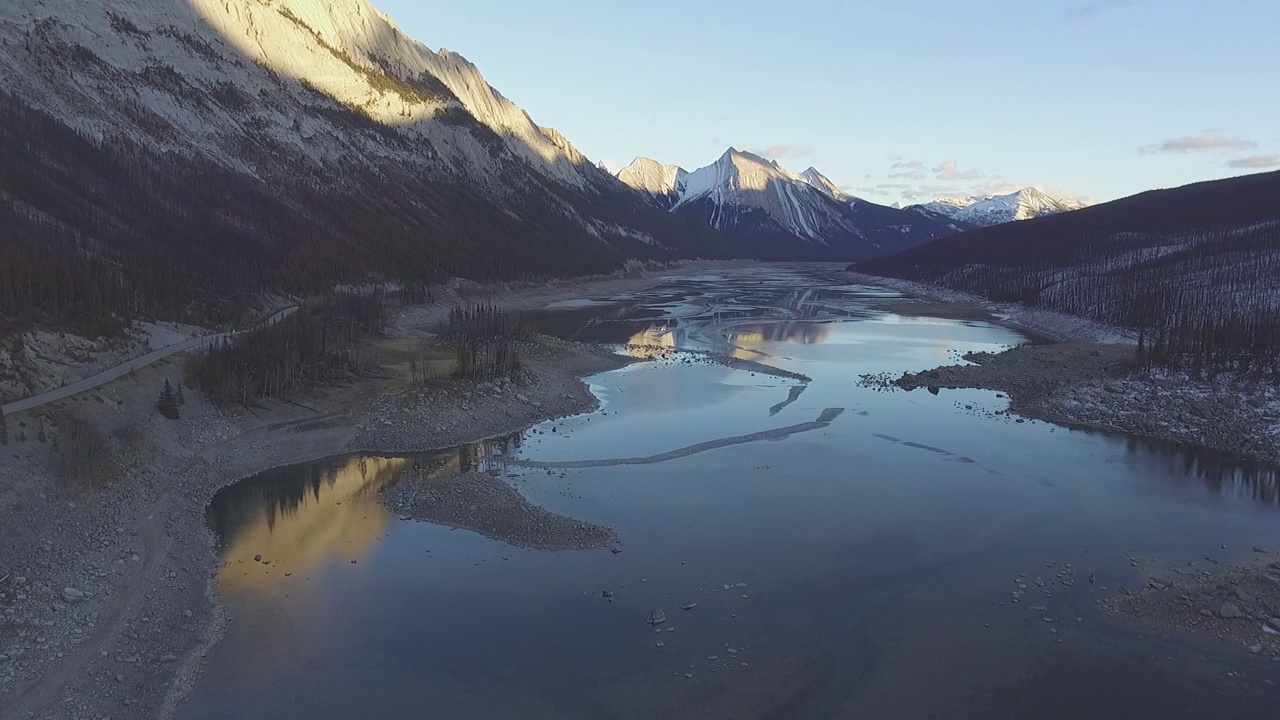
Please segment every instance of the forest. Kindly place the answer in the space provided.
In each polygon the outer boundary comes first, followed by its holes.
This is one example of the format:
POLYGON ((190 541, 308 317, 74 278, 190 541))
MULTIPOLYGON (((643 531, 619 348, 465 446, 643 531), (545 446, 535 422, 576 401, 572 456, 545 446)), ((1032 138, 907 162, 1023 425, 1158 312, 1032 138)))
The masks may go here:
POLYGON ((1184 369, 1200 377, 1225 373, 1280 382, 1280 203, 1280 173, 1267 173, 1152 192, 1078 211, 964 233, 903 253, 850 266, 858 271, 941 285, 1001 301, 1018 302, 1097 319, 1139 332, 1141 360, 1149 365, 1184 369))
POLYGON ((252 329, 203 354, 192 356, 187 365, 187 379, 217 405, 227 406, 251 404, 262 399, 290 395, 309 389, 352 381, 372 364, 363 349, 368 346, 361 341, 384 330, 389 305, 387 297, 380 291, 367 294, 331 293, 302 307, 296 312, 276 324, 252 329))

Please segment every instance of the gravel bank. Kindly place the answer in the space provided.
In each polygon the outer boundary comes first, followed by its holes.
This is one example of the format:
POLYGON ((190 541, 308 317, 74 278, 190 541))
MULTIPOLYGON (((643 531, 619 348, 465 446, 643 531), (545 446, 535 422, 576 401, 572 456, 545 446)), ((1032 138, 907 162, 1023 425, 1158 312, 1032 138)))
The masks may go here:
POLYGON ((1264 655, 1280 662, 1280 562, 1271 560, 1272 555, 1260 547, 1254 550, 1263 559, 1251 564, 1222 568, 1214 560, 1191 561, 1180 567, 1171 568, 1152 577, 1142 589, 1122 592, 1104 601, 1104 608, 1108 613, 1165 630, 1177 630, 1237 643, 1254 655, 1264 655))
POLYGON ((889 383, 903 389, 979 388, 1009 393, 1011 413, 1064 425, 1178 442, 1228 453, 1270 464, 1280 465, 1280 393, 1272 386, 1199 381, 1185 375, 1134 370, 1130 346, 1080 341, 1044 345, 1026 345, 1000 353, 969 353, 963 359, 975 364, 942 367, 897 378, 866 378, 867 383, 889 383))
POLYGON ((383 502, 394 511, 415 519, 474 531, 493 539, 517 546, 551 550, 582 549, 604 546, 616 540, 616 534, 609 528, 556 514, 531 504, 503 480, 488 474, 475 472, 441 478, 419 478, 403 480, 383 493, 383 502))
MULTIPOLYGON (((220 637, 227 621, 217 597, 215 540, 205 525, 204 508, 217 489, 267 469, 343 453, 428 451, 511 434, 543 420, 590 410, 597 402, 579 377, 625 365, 630 360, 597 348, 542 337, 525 348, 525 371, 519 381, 475 385, 452 381, 387 393, 384 380, 372 379, 316 397, 270 404, 250 411, 223 412, 190 392, 180 420, 167 422, 155 412, 155 389, 179 374, 175 365, 163 363, 103 387, 92 397, 68 399, 42 413, 9 417, 11 442, 0 462, 0 649, 0 718, 146 718, 171 716, 201 672, 203 657, 220 637), (88 414, 109 432, 117 450, 112 481, 93 491, 68 485, 55 478, 56 411, 88 414), (47 442, 36 441, 39 425, 47 427, 47 442)), ((499 539, 546 547, 574 547, 604 543, 605 528, 534 514, 547 522, 546 532, 526 527, 499 539)), ((432 519, 485 531, 486 518, 459 513, 432 519)), ((487 497, 506 509, 525 507, 523 500, 488 486, 487 497)))

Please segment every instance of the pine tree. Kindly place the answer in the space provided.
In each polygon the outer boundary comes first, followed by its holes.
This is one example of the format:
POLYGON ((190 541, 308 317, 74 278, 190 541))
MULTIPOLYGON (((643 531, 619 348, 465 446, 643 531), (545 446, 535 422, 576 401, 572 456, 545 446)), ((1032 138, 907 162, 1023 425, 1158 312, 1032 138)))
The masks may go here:
POLYGON ((0 408, 0 445, 8 445, 8 432, 6 419, 2 408, 0 408))
POLYGON ((179 410, 177 396, 170 382, 166 379, 164 387, 161 393, 157 404, 157 408, 162 416, 171 420, 175 420, 179 418, 179 410))
POLYGON ((184 383, 180 382, 177 387, 176 394, 176 404, 180 406, 185 404, 184 383))

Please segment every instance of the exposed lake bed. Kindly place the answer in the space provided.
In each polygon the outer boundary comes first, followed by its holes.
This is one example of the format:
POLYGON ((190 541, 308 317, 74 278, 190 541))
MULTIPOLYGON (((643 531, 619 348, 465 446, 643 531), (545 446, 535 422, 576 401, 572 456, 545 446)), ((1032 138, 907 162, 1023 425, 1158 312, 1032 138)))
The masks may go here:
MULTIPOLYGON (((535 507, 616 531, 617 545, 563 553, 523 549, 445 526, 391 520, 358 557, 339 556, 307 568, 305 580, 222 594, 236 618, 182 717, 210 717, 210 707, 250 717, 413 712, 427 696, 433 713, 446 717, 985 717, 1000 711, 1031 717, 1130 717, 1148 711, 1266 717, 1274 696, 1272 657, 1154 636, 1103 611, 1105 598, 1143 581, 1135 562, 1201 554, 1212 546, 1227 564, 1274 537, 1275 506, 1246 491, 1268 477, 1229 467, 1242 485, 1217 484, 1157 449, 1037 422, 985 421, 974 410, 1006 407, 991 391, 880 394, 855 382, 862 373, 924 370, 965 352, 996 350, 1022 342, 1017 333, 983 320, 913 319, 866 310, 866 290, 828 286, 798 295, 778 289, 773 301, 783 317, 755 312, 760 303, 707 301, 724 289, 716 278, 654 298, 667 313, 621 339, 602 322, 581 324, 618 347, 684 349, 773 364, 810 382, 674 358, 628 365, 588 379, 600 409, 548 422, 517 438, 472 449, 464 471, 508 483, 535 507), (307 673, 279 669, 286 657, 307 673)), ((762 271, 747 278, 753 296, 797 283, 786 271, 762 271)), ((257 521, 286 525, 291 516, 269 513, 257 521)), ((572 310, 584 314, 612 309, 605 303, 572 310)))
MULTIPOLYGON (((126 627, 124 655, 157 677, 190 659, 195 693, 175 709, 180 717, 286 717, 405 713, 455 717, 984 717, 1005 711, 1029 717, 1122 717, 1195 708, 1201 716, 1269 717, 1277 666, 1269 649, 1170 636, 1110 613, 1109 597, 1145 586, 1156 570, 1210 554, 1222 569, 1250 561, 1276 543, 1274 471, 1183 448, 1017 420, 1002 393, 980 390, 881 392, 859 385, 859 375, 916 372, 1025 343, 1023 335, 988 319, 898 315, 875 307, 893 294, 810 269, 768 268, 697 273, 611 303, 609 295, 546 313, 559 324, 536 355, 528 380, 508 387, 462 388, 374 403, 347 421, 283 428, 229 446, 200 465, 203 498, 267 457, 291 465, 229 486, 206 511, 223 563, 214 588, 233 619, 205 661, 176 641, 153 647, 150 617, 200 626, 200 605, 163 603, 126 627), (481 490, 437 503, 469 479, 481 490), (536 528, 559 526, 571 532, 548 543, 536 528), (441 440, 459 442, 491 440, 423 453, 441 440), (503 511, 490 515, 481 504, 495 497, 503 511)), ((156 714, 142 705, 120 706, 134 671, 107 674, 103 700, 126 713, 156 714)), ((169 550, 174 560, 198 572, 204 560, 169 550)))

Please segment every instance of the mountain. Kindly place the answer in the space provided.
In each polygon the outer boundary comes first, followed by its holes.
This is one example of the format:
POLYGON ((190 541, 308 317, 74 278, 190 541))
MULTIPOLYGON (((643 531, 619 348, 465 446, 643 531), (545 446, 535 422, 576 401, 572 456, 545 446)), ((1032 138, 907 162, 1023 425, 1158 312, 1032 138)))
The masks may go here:
POLYGON ((678 216, 692 218, 722 232, 732 245, 734 253, 767 259, 800 259, 833 260, 866 258, 893 252, 973 227, 966 223, 925 212, 889 208, 853 198, 814 168, 795 175, 776 162, 731 147, 715 163, 691 172, 641 157, 617 174, 619 180, 650 198, 653 204, 678 216))
POLYGON ((982 227, 1023 220, 1080 209, 1089 205, 1081 201, 1056 199, 1035 188, 1028 187, 1014 193, 976 197, 953 197, 941 198, 933 202, 916 206, 941 215, 982 227))
POLYGON ((853 197, 847 194, 814 167, 810 167, 798 175, 797 178, 831 198, 841 202, 853 201, 853 197))
POLYGON ((456 277, 483 279, 610 272, 629 258, 721 257, 728 247, 714 230, 663 211, 591 162, 557 131, 544 127, 487 83, 477 68, 455 52, 432 50, 410 38, 366 0, 46 0, 0 4, 0 222, 7 251, 0 259, 0 320, 20 323, 59 318, 96 332, 136 315, 204 322, 234 318, 260 291, 313 292, 340 282, 386 281, 412 287, 456 277))
POLYGON ((1148 192, 1071 212, 965 232, 903 253, 854 265, 859 271, 946 286, 1003 301, 1020 301, 1143 331, 1150 342, 1148 351, 1172 364, 1201 369, 1211 366, 1246 372, 1267 371, 1280 380, 1280 202, 1280 171, 1148 192))
POLYGON ((670 209, 679 199, 687 183, 688 173, 675 165, 664 165, 650 159, 638 157, 631 164, 619 171, 617 178, 626 185, 647 195, 654 201, 665 209, 670 209))

